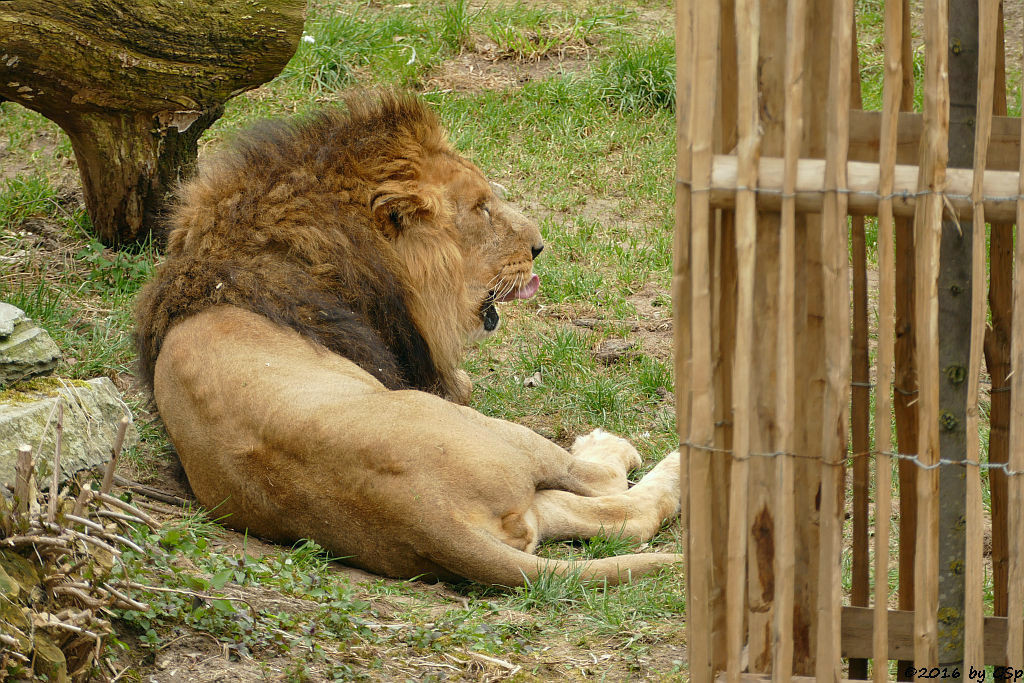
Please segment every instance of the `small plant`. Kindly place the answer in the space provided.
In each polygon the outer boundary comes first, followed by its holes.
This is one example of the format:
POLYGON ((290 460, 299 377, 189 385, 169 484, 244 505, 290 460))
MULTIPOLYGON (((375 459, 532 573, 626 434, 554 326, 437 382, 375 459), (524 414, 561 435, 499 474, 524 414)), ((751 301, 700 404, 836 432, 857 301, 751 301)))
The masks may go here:
POLYGON ((599 97, 619 112, 663 110, 673 111, 675 106, 675 46, 671 36, 664 36, 653 42, 642 44, 631 41, 620 44, 616 55, 599 66, 595 74, 599 97))
POLYGON ((598 559, 635 552, 636 543, 630 538, 623 535, 623 528, 616 531, 606 531, 582 542, 581 545, 584 552, 589 559, 598 559))
POLYGON ((25 175, 5 180, 0 187, 0 229, 10 229, 29 217, 48 213, 55 201, 56 192, 45 177, 30 175, 25 175))
POLYGON ((90 273, 88 280, 90 286, 116 298, 132 295, 148 280, 153 271, 156 258, 156 251, 151 241, 147 240, 144 244, 134 249, 125 249, 118 251, 109 250, 96 240, 90 240, 77 255, 79 260, 89 265, 90 273))
POLYGON ((441 11, 440 34, 442 39, 449 48, 456 52, 460 52, 470 45, 471 39, 470 28, 474 20, 481 10, 472 15, 469 13, 468 0, 456 0, 456 2, 442 4, 441 11))
POLYGON ((515 609, 523 610, 540 609, 552 611, 564 611, 572 608, 580 603, 586 588, 581 578, 582 568, 577 568, 564 575, 559 574, 552 570, 542 570, 534 580, 526 579, 524 586, 516 588, 510 602, 515 609))

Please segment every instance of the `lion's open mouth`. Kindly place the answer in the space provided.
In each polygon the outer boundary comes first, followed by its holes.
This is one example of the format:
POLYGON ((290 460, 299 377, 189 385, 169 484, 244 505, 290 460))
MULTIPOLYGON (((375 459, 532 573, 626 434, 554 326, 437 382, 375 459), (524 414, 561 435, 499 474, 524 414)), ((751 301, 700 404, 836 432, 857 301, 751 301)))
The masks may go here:
POLYGON ((529 299, 536 295, 540 287, 539 277, 533 273, 527 283, 518 288, 506 292, 500 296, 496 295, 498 290, 491 290, 481 306, 480 315, 485 330, 490 333, 496 329, 500 321, 500 317, 495 306, 495 302, 505 302, 520 299, 529 299))
POLYGON ((509 291, 496 300, 502 302, 518 299, 528 299, 534 296, 539 289, 539 277, 533 273, 528 282, 516 290, 509 291))

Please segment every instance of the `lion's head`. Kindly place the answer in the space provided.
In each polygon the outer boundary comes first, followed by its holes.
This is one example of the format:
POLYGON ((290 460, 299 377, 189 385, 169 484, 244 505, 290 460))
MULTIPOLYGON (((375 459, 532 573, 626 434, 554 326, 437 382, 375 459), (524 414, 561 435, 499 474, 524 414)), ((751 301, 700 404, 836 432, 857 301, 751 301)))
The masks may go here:
POLYGON ((231 149, 206 163, 198 177, 181 187, 170 220, 167 260, 141 294, 136 309, 136 333, 143 379, 150 384, 163 337, 174 323, 218 303, 249 309, 290 327, 361 366, 391 388, 417 388, 465 401, 465 380, 458 368, 466 341, 494 331, 498 323, 497 302, 534 296, 540 284, 531 264, 544 245, 536 225, 504 201, 498 188, 489 183, 479 169, 452 149, 431 110, 411 96, 361 94, 347 97, 344 110, 328 110, 305 120, 267 123, 247 132, 231 149))

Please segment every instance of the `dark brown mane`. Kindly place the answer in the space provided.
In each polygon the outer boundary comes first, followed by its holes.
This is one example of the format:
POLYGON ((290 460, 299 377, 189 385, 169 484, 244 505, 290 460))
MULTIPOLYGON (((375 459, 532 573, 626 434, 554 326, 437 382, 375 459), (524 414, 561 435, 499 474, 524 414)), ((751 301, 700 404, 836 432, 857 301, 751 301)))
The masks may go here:
POLYGON ((246 132, 226 151, 204 165, 201 175, 180 187, 171 216, 167 260, 140 295, 134 312, 141 379, 151 390, 155 365, 164 338, 174 324, 211 306, 229 304, 255 312, 292 329, 358 364, 390 388, 415 388, 441 394, 443 382, 429 347, 410 310, 411 285, 406 270, 384 235, 400 212, 418 211, 415 202, 379 202, 396 184, 415 181, 428 157, 453 154, 433 113, 413 97, 386 95, 348 97, 345 109, 331 109, 303 120, 266 122, 246 132))

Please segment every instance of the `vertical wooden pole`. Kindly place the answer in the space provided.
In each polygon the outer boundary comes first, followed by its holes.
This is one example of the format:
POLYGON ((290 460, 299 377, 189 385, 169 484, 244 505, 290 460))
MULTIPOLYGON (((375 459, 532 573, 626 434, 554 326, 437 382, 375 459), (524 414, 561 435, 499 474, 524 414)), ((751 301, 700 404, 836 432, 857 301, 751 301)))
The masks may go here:
MULTIPOLYGON (((1014 223, 992 223, 990 232, 989 299, 991 314, 991 327, 986 330, 985 345, 985 360, 991 383, 990 428, 988 458, 990 463, 1004 463, 1008 462, 1009 444, 1011 369, 1010 359, 1013 306, 1013 277, 1014 223)), ((1007 480, 1005 473, 999 470, 989 470, 991 502, 992 548, 991 554, 994 590, 993 613, 997 616, 1007 616, 1008 531, 1007 480)), ((996 38, 996 61, 993 109, 995 116, 1007 115, 1003 7, 1000 2, 996 38)))
POLYGON ((713 651, 711 633, 718 612, 722 611, 721 597, 712 594, 713 544, 712 534, 711 457, 710 449, 714 436, 714 389, 712 381, 710 247, 712 220, 709 195, 712 153, 711 147, 716 109, 719 15, 718 2, 680 1, 692 17, 693 43, 690 65, 692 72, 689 122, 691 158, 690 254, 691 310, 690 326, 692 398, 688 436, 690 523, 688 554, 688 581, 692 598, 688 605, 688 635, 690 674, 695 683, 713 681, 715 655, 713 651))
MULTIPOLYGON (((949 119, 947 53, 948 30, 945 0, 929 0, 925 6, 926 47, 927 61, 924 93, 925 99, 922 157, 919 166, 919 190, 925 194, 918 199, 918 209, 915 218, 915 249, 918 255, 916 274, 917 340, 920 396, 919 405, 920 426, 918 454, 923 465, 935 465, 939 458, 938 431, 939 427, 938 346, 938 294, 939 252, 943 206, 941 193, 944 189, 949 119)), ((938 663, 937 636, 938 583, 938 476, 935 468, 919 471, 917 478, 918 526, 916 540, 915 594, 915 666, 932 667, 938 663)))
POLYGON ((738 276, 735 371, 733 379, 734 415, 733 459, 730 488, 727 596, 727 640, 729 681, 738 681, 743 669, 741 659, 746 642, 744 626, 746 606, 745 594, 747 551, 747 504, 753 393, 755 389, 752 382, 754 319, 753 293, 757 223, 755 191, 760 140, 758 132, 758 50, 760 13, 757 0, 736 0, 738 84, 738 183, 741 188, 737 194, 736 227, 736 245, 738 276))
POLYGON ((843 507, 843 465, 846 455, 846 410, 850 386, 850 358, 848 244, 846 182, 846 166, 849 135, 849 116, 853 10, 852 0, 838 0, 834 3, 831 34, 830 83, 828 97, 826 147, 825 193, 822 217, 822 256, 824 287, 826 380, 822 427, 823 432, 818 613, 817 674, 818 681, 840 680, 840 615, 841 605, 840 582, 840 548, 843 507))
MULTIPOLYGON (((917 453, 919 428, 918 419, 918 361, 916 355, 917 326, 915 301, 916 281, 916 269, 913 220, 900 217, 893 222, 896 245, 896 326, 894 408, 898 452, 909 455, 917 453)), ((900 501, 899 530, 899 588, 898 605, 901 610, 914 611, 915 540, 917 525, 917 468, 912 462, 900 460, 898 466, 900 501)), ((914 104, 914 66, 912 50, 910 0, 902 0, 902 34, 901 56, 902 71, 901 110, 912 111, 914 104)), ((899 661, 897 669, 898 680, 909 680, 902 673, 913 666, 913 661, 899 661)))
MULTIPOLYGON (((779 432, 775 448, 779 453, 788 454, 795 451, 794 427, 795 355, 795 292, 796 288, 795 201, 796 170, 803 128, 803 69, 806 29, 806 0, 791 0, 786 15, 787 44, 785 73, 784 160, 783 198, 779 242, 779 300, 777 401, 779 432)), ((786 682, 790 680, 793 669, 793 616, 795 560, 795 501, 793 456, 781 454, 776 463, 777 492, 776 511, 777 544, 774 561, 775 569, 776 602, 773 629, 773 680, 786 682)))
MULTIPOLYGON (((986 318, 985 299, 985 221, 982 192, 993 113, 993 98, 996 64, 996 40, 999 0, 984 0, 979 3, 978 30, 978 84, 973 168, 975 172, 971 196, 974 206, 972 225, 972 289, 969 368, 966 379, 968 391, 966 413, 967 461, 977 463, 980 459, 978 404, 980 370, 986 318)), ((966 521, 964 585, 964 639, 963 666, 971 666, 983 662, 983 624, 982 509, 980 469, 969 464, 966 469, 966 521)))
MULTIPOLYGON (((677 158, 675 192, 675 226, 672 282, 676 409, 677 417, 677 429, 681 444, 686 442, 690 423, 691 377, 691 352, 689 323, 690 313, 690 191, 691 154, 689 135, 690 107, 680 104, 676 111, 677 158)), ((693 42, 691 9, 685 0, 678 0, 675 5, 676 55, 676 103, 690 103, 692 90, 691 49, 693 42)), ((689 461, 685 448, 680 448, 680 501, 682 536, 680 540, 683 548, 688 548, 689 514, 689 461)), ((691 604, 690 585, 687 581, 687 604, 691 604)))
POLYGON ((902 65, 903 13, 901 3, 891 2, 886 5, 885 14, 883 104, 881 126, 878 237, 879 283, 878 360, 875 423, 877 452, 876 477, 875 589, 873 648, 873 680, 882 683, 888 680, 888 581, 892 470, 891 458, 887 454, 893 445, 891 428, 893 371, 895 355, 895 299, 896 275, 894 223, 891 194, 894 186, 894 168, 896 159, 898 118, 902 93, 902 65))
MULTIPOLYGON (((869 535, 869 495, 870 463, 867 455, 871 449, 870 432, 870 366, 869 351, 867 266, 865 218, 862 214, 850 217, 851 233, 851 256, 853 277, 852 382, 851 395, 851 440, 853 459, 853 502, 852 509, 853 525, 850 605, 866 607, 869 603, 870 582, 869 535)), ((851 75, 851 109, 862 109, 861 87, 856 28, 854 23, 852 44, 851 75)), ((849 678, 857 680, 867 679, 867 659, 849 659, 849 678)))
MULTIPOLYGON (((797 454, 818 457, 823 453, 822 406, 825 400, 826 370, 825 290, 822 260, 822 216, 818 214, 798 214, 796 220, 796 263, 798 287, 795 301, 797 357, 801 360, 796 369, 795 441, 797 454)), ((819 550, 822 488, 821 463, 805 457, 794 461, 795 494, 797 538, 796 565, 805 569, 796 573, 794 593, 794 673, 802 675, 815 675, 818 632, 817 602, 819 595, 819 550)), ((808 4, 807 40, 804 66, 804 123, 802 157, 824 158, 826 154, 827 111, 822 105, 822 94, 829 92, 831 40, 820 40, 820 36, 830 34, 833 0, 819 0, 808 4)))
MULTIPOLYGON (((718 211, 711 249, 714 266, 712 273, 712 299, 714 327, 712 349, 714 362, 713 385, 715 400, 714 411, 714 446, 724 452, 732 452, 734 435, 733 400, 732 394, 736 337, 735 333, 737 292, 735 234, 735 211, 718 211)), ((729 496, 724 493, 729 490, 731 473, 731 457, 715 457, 711 465, 711 490, 723 492, 712 499, 712 537, 722 541, 714 545, 712 592, 720 609, 715 612, 711 628, 712 650, 715 654, 713 665, 716 670, 725 670, 727 665, 726 589, 728 569, 728 554, 729 496)), ((720 0, 718 29, 717 114, 714 121, 714 152, 719 153, 735 149, 738 137, 737 84, 737 39, 735 21, 735 0, 720 0)))
MULTIPOLYGON (((1009 542, 1007 596, 1008 635, 1007 640, 1007 665, 1018 671, 1024 669, 1024 519, 1021 514, 1024 509, 1024 461, 1024 314, 1024 241, 1019 235, 1016 241, 1014 283, 1014 307, 1011 354, 1012 378, 1009 467, 1015 476, 1008 477, 1008 509, 1011 513, 1008 519, 1008 538, 1009 542)), ((1024 226, 1024 144, 1022 144, 1018 169, 1019 177, 1017 212, 1017 227, 1024 226)), ((1020 120, 1024 127, 1024 111, 1020 120)))

